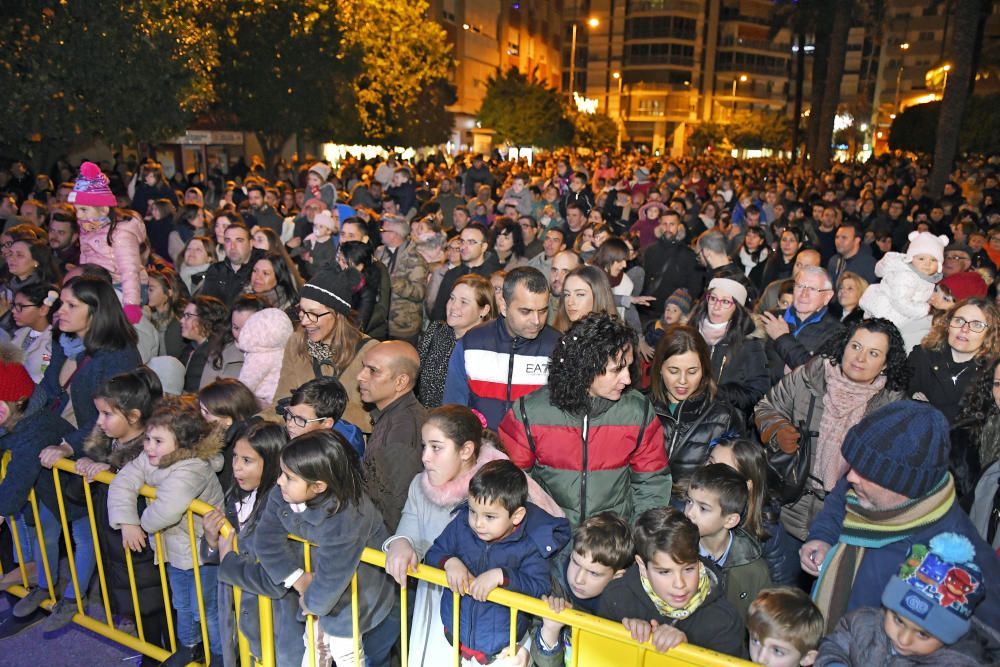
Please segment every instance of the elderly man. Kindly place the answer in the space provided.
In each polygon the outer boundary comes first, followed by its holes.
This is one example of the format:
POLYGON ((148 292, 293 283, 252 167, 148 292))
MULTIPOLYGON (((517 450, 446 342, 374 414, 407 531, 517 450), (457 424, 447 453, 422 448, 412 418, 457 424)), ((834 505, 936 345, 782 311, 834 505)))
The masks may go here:
MULTIPOLYGON (((800 548, 800 564, 805 572, 819 577, 813 595, 831 631, 845 613, 861 607, 879 607, 882 592, 913 544, 927 544, 932 537, 949 531, 966 537, 975 552, 975 560, 982 571, 986 596, 975 612, 975 617, 991 628, 1000 627, 1000 559, 982 539, 956 499, 954 481, 948 470, 949 452, 949 423, 943 414, 929 404, 906 400, 893 402, 870 413, 848 432, 840 449, 848 472, 827 497, 822 511, 814 519, 807 542, 800 548)), ((960 582, 956 582, 955 594, 961 595, 960 582)))
POLYGON ((392 296, 389 305, 388 331, 391 338, 410 341, 414 344, 421 329, 423 310, 423 302, 426 292, 429 272, 427 263, 419 253, 416 245, 409 240, 410 232, 410 225, 405 219, 397 217, 386 217, 383 221, 381 234, 382 246, 376 252, 374 256, 386 266, 390 279, 392 296))
POLYGON ((955 274, 965 272, 971 270, 972 263, 972 259, 975 254, 969 246, 964 243, 955 242, 950 244, 945 248, 942 272, 944 277, 948 277, 955 274))
POLYGON ((796 273, 792 305, 780 316, 766 311, 761 317, 768 340, 765 347, 767 352, 772 384, 776 383, 788 372, 807 362, 821 348, 824 343, 842 330, 842 325, 826 308, 833 296, 833 285, 826 271, 818 266, 805 266, 796 273))
POLYGON ((356 375, 361 400, 372 405, 372 432, 368 440, 363 463, 366 491, 380 512, 390 534, 394 533, 399 522, 411 481, 423 468, 421 460, 421 428, 426 415, 424 407, 418 402, 413 391, 419 372, 419 357, 414 347, 404 341, 386 341, 370 347, 364 352, 361 371, 356 375))

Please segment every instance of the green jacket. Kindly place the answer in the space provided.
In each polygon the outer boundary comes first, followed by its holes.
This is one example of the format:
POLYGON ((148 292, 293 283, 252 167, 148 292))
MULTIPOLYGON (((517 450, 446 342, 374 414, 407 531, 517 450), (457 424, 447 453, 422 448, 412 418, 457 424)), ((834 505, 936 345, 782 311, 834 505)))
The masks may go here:
POLYGON ((725 588, 727 598, 739 613, 745 624, 747 620, 749 606, 762 589, 769 587, 772 583, 766 561, 763 557, 761 547, 757 540, 740 527, 733 531, 733 541, 725 563, 722 567, 722 581, 725 588))

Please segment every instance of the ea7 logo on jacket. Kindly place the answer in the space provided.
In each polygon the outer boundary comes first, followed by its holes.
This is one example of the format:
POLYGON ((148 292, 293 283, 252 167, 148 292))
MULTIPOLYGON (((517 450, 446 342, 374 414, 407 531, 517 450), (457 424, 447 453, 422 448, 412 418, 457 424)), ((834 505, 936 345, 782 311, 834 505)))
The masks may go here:
POLYGON ((547 356, 537 356, 514 354, 512 359, 510 354, 481 349, 465 349, 465 364, 470 390, 480 397, 506 401, 508 383, 510 387, 510 399, 515 400, 545 384, 547 380, 549 360, 547 356))

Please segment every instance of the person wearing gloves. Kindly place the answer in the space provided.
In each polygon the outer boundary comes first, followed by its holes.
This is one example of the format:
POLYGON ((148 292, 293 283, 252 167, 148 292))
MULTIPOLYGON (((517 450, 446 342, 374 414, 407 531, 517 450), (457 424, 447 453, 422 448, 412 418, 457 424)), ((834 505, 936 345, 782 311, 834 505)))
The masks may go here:
POLYGON ((251 390, 264 408, 272 403, 280 374, 285 347, 293 332, 293 324, 284 311, 274 308, 266 308, 250 316, 241 330, 237 345, 245 354, 244 362, 238 379, 251 390))

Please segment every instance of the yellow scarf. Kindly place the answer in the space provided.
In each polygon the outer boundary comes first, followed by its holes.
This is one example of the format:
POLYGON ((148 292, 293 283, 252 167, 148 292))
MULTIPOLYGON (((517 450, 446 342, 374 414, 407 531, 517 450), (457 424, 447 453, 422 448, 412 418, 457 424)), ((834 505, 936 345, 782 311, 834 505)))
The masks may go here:
POLYGON ((699 563, 699 578, 698 589, 683 607, 677 608, 672 606, 661 598, 653 589, 648 579, 640 573, 640 579, 644 590, 654 604, 660 614, 671 619, 680 620, 687 618, 702 604, 707 597, 711 589, 711 580, 707 569, 703 563, 699 563))

